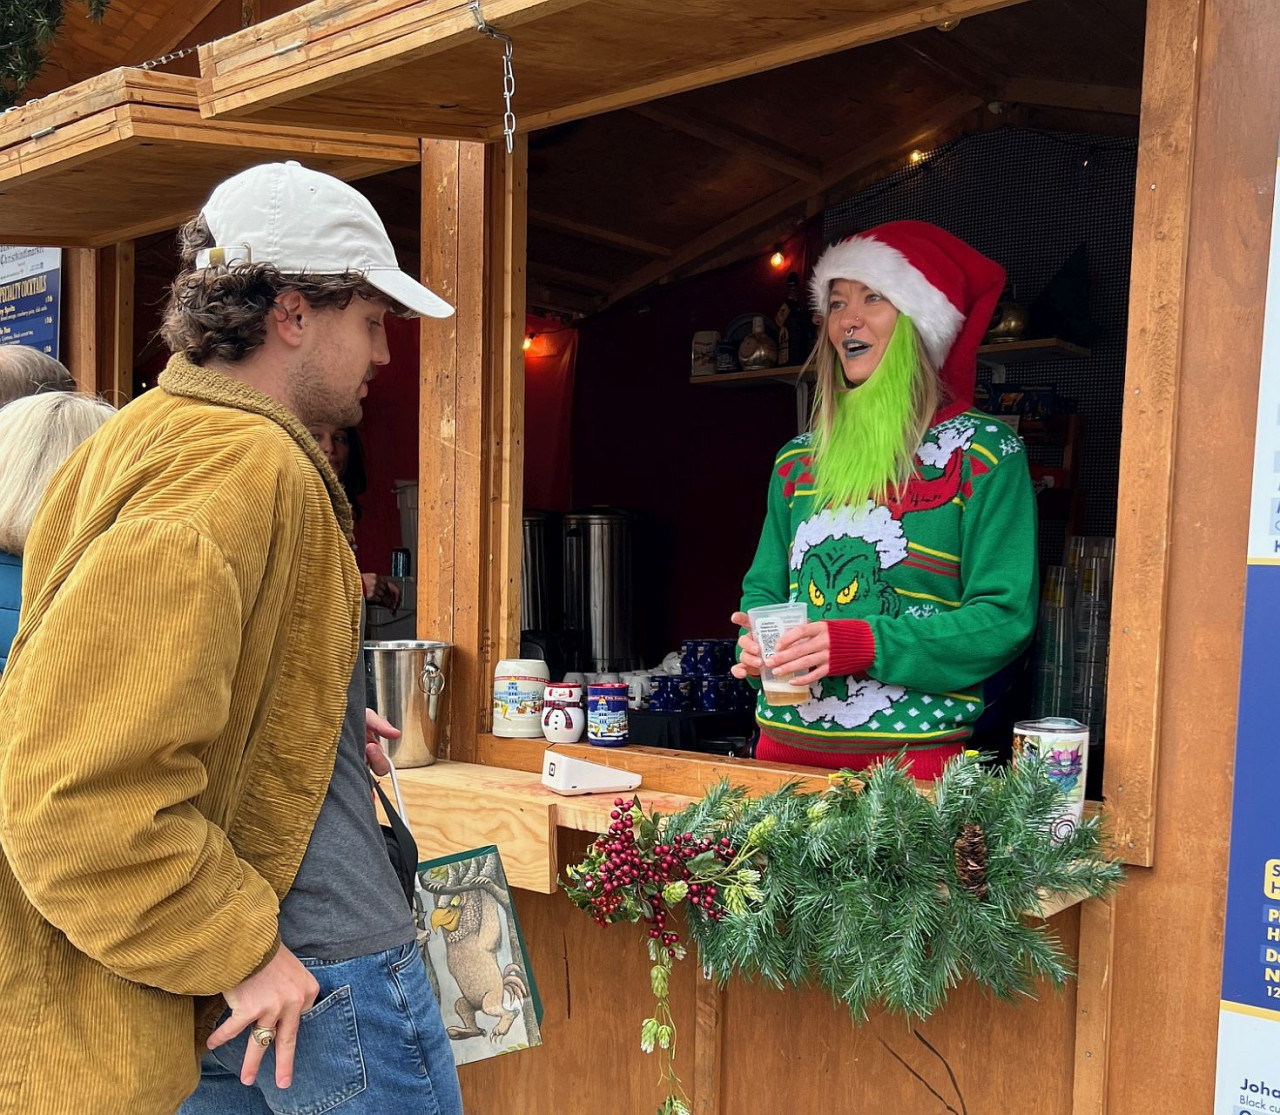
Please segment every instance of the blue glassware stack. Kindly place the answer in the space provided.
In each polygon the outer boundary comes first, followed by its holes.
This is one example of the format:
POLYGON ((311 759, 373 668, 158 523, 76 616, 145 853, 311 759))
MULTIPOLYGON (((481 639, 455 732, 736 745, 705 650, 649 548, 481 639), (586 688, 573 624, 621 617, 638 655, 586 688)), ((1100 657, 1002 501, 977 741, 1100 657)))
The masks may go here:
POLYGON ((691 639, 682 642, 680 656, 681 673, 677 675, 659 674, 652 676, 653 687, 649 699, 649 711, 676 713, 693 712, 729 712, 746 710, 754 706, 754 691, 744 682, 732 676, 730 670, 733 665, 736 639, 691 639))

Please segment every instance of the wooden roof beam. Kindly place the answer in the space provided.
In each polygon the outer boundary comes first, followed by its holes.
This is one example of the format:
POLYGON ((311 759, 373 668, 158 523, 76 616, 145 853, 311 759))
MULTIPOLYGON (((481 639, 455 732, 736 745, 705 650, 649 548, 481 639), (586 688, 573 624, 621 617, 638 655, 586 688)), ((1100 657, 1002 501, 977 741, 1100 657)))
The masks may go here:
POLYGON ((909 124, 871 140, 856 150, 826 166, 818 182, 795 184, 765 198, 697 237, 667 260, 659 260, 629 275, 610 292, 606 305, 610 305, 636 292, 694 266, 732 242, 802 206, 814 195, 820 194, 904 149, 925 142, 931 135, 956 123, 982 105, 982 99, 963 92, 948 98, 916 116, 909 124))
POLYGON ((529 210, 528 219, 531 224, 564 232, 579 239, 619 248, 640 255, 664 258, 673 254, 671 249, 658 244, 584 222, 543 211, 529 210))
POLYGON ((658 104, 643 104, 632 107, 630 111, 663 127, 701 140, 736 156, 770 167, 798 180, 812 182, 820 178, 821 164, 816 160, 781 147, 768 137, 731 124, 709 120, 658 104))
POLYGON ((157 17, 151 26, 140 34, 130 49, 130 54, 139 64, 159 57, 172 51, 219 6, 221 0, 171 0, 168 10, 157 17))
POLYGON ((991 100, 1008 79, 1008 75, 1001 72, 984 57, 958 46, 950 34, 934 28, 892 40, 899 48, 925 63, 937 73, 955 84, 957 88, 991 100))
MULTIPOLYGON (((785 66, 936 26, 942 22, 987 13, 1022 2, 1024 0, 939 0, 924 7, 878 13, 855 25, 824 32, 807 39, 791 41, 753 53, 745 52, 733 60, 672 75, 547 110, 523 114, 518 120, 521 130, 534 130, 555 124, 645 103, 697 88, 785 66)), ((503 136, 500 123, 491 126, 485 138, 495 141, 503 136)), ((226 96, 226 107, 220 102, 210 114, 234 112, 235 107, 226 96)))
POLYGON ((601 297, 563 289, 557 286, 530 281, 526 288, 526 303, 528 307, 571 314, 576 317, 588 315, 599 310, 603 301, 601 297))
POLYGON ((1084 111, 1133 116, 1140 114, 1141 89, 1119 87, 1090 85, 1031 78, 1013 78, 1003 85, 996 99, 1005 101, 1084 111))
POLYGON ((545 282, 565 287, 602 294, 606 294, 612 287, 611 281, 601 277, 589 275, 533 260, 528 260, 528 269, 531 277, 535 276, 545 282))

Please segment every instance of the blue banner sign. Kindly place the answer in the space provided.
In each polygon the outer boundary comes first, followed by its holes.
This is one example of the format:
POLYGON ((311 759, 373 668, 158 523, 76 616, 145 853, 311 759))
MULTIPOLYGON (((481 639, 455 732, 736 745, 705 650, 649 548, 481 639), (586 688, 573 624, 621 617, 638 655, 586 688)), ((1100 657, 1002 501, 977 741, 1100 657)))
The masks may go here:
POLYGON ((1273 224, 1266 304, 1250 517, 1245 609, 1226 908, 1221 1003, 1218 1039, 1215 1115, 1280 1115, 1280 816, 1273 799, 1280 782, 1280 755, 1272 699, 1280 653, 1280 198, 1273 201, 1273 224))
POLYGON ((61 248, 0 247, 0 345, 18 344, 37 348, 58 360, 59 356, 61 285, 61 248))

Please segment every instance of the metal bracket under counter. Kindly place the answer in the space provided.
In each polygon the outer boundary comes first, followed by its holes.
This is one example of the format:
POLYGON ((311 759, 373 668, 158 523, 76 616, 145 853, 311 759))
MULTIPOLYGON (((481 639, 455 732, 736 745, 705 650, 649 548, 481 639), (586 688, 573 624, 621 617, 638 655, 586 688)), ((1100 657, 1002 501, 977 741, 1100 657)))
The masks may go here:
MULTIPOLYGON (((409 824, 424 860, 492 844, 499 848, 508 882, 514 887, 549 894, 556 892, 558 867, 557 829, 561 827, 596 833, 607 830, 616 793, 561 796, 542 786, 540 774, 469 763, 441 761, 427 767, 397 770, 409 824)), ((646 791, 643 785, 638 792, 646 806, 670 814, 684 809, 696 799, 676 794, 646 791)))

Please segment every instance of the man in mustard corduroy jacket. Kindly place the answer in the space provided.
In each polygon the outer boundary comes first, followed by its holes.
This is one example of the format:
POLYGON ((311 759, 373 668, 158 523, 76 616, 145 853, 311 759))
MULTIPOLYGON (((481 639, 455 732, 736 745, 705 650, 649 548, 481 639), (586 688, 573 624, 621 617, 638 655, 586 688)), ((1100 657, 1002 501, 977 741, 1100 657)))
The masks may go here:
POLYGON ((401 270, 375 210, 352 187, 294 164, 267 164, 225 181, 183 233, 184 269, 172 289, 163 332, 174 354, 156 389, 130 404, 77 452, 55 479, 28 540, 22 614, 0 695, 0 1115, 213 1115, 303 1111, 453 1115, 462 1109, 449 1046, 414 941, 413 921, 372 810, 366 761, 377 761, 370 729, 391 730, 364 710, 361 581, 352 553, 350 512, 341 488, 306 429, 308 423, 356 424, 375 369, 389 360, 382 318, 387 311, 445 317, 452 309, 401 270))

